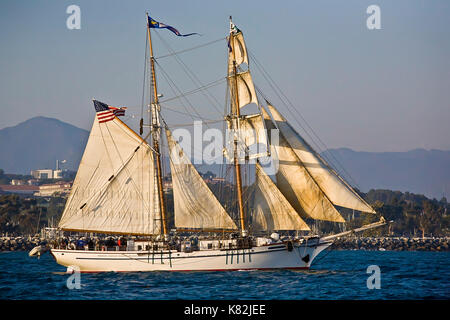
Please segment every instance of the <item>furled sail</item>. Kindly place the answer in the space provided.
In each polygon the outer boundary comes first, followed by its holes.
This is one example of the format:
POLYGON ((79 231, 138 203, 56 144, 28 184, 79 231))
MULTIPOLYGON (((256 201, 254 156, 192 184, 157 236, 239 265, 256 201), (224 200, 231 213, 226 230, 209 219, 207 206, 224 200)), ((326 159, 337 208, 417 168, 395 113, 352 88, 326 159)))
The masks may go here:
POLYGON ((268 156, 270 152, 268 145, 268 140, 262 115, 260 113, 241 116, 237 125, 233 125, 232 121, 236 121, 237 120, 227 119, 227 124, 228 128, 226 142, 225 154, 229 159, 233 159, 234 153, 234 144, 235 138, 237 138, 238 144, 238 155, 239 159, 251 159, 268 156), (234 126, 238 128, 238 130, 233 130, 234 126))
MULTIPOLYGON (((301 217, 322 220, 338 222, 346 222, 317 184, 303 165, 283 135, 280 133, 278 145, 274 144, 271 145, 272 150, 271 154, 277 158, 274 160, 278 162, 276 174, 276 185, 281 192, 301 217)), ((276 128, 275 127, 266 111, 262 109, 268 130, 276 128)))
POLYGON ((94 121, 86 147, 73 186, 60 222, 59 227, 65 230, 142 235, 160 234, 160 216, 158 195, 155 180, 155 174, 153 152, 148 144, 116 117, 111 121, 100 123, 97 116, 94 121))
POLYGON ((253 186, 254 190, 252 222, 252 227, 255 231, 278 230, 310 230, 306 223, 302 220, 298 214, 267 174, 264 171, 260 164, 256 163, 256 180, 253 186))
POLYGON ((174 199, 175 225, 177 228, 198 229, 238 229, 233 221, 211 191, 176 141, 172 137, 170 130, 166 128, 166 134, 169 145, 170 162, 172 178, 174 199))
POLYGON ((340 177, 336 173, 312 148, 294 129, 278 111, 269 103, 268 108, 280 132, 284 137, 308 172, 333 204, 344 207, 369 213, 376 213, 372 207, 368 204, 340 177))

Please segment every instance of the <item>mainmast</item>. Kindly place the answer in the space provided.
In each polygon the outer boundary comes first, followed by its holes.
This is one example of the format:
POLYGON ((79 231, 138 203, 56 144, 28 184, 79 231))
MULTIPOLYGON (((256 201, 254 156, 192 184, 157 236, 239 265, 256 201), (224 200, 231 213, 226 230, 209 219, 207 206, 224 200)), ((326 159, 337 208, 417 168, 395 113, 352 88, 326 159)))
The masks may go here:
MULTIPOLYGON (((245 216, 243 199, 242 190, 242 183, 241 172, 238 154, 238 139, 236 134, 234 137, 234 161, 236 181, 238 202, 239 206, 240 220, 241 233, 243 236, 247 235, 245 224, 245 216)), ((230 15, 230 40, 231 48, 233 55, 233 76, 235 89, 234 93, 235 105, 234 111, 231 106, 231 115, 234 120, 233 122, 235 133, 239 129, 239 125, 240 111, 238 90, 237 75, 236 58, 233 38, 233 27, 232 18, 230 15)))
POLYGON ((162 225, 161 232, 164 236, 165 240, 168 234, 167 230, 165 202, 164 197, 162 179, 162 172, 160 146, 160 130, 159 119, 158 115, 159 109, 158 97, 156 80, 154 60, 151 37, 151 33, 149 23, 149 17, 147 12, 147 24, 148 36, 150 52, 150 58, 152 75, 152 79, 153 101, 151 102, 151 106, 152 126, 151 126, 153 142, 153 149, 155 150, 157 170, 157 181, 159 196, 159 200, 162 225))

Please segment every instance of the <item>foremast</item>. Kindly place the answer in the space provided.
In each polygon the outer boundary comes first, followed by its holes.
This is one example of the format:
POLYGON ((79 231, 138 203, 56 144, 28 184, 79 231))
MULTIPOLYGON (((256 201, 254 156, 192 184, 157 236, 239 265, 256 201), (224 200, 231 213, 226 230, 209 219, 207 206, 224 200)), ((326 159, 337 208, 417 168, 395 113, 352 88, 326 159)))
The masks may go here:
POLYGON ((167 227, 166 210, 162 179, 162 167, 161 162, 160 141, 160 137, 159 106, 154 59, 152 44, 151 33, 151 29, 149 23, 149 16, 146 12, 147 18, 147 29, 149 45, 150 59, 151 68, 152 76, 152 82, 150 86, 153 93, 151 104, 151 125, 153 148, 155 153, 157 173, 157 184, 159 197, 159 201, 161 217, 161 226, 162 224, 161 233, 166 240, 168 236, 167 227))
MULTIPOLYGON (((237 76, 236 56, 235 51, 235 41, 233 41, 234 33, 234 25, 232 21, 232 17, 230 16, 230 36, 229 42, 231 46, 232 56, 233 58, 232 73, 234 89, 234 97, 230 98, 234 99, 234 108, 232 107, 233 103, 231 100, 231 118, 236 121, 232 121, 235 132, 239 130, 238 126, 240 115, 240 110, 238 89, 237 76)), ((246 237, 247 233, 245 222, 245 215, 243 198, 242 189, 242 184, 241 171, 238 154, 238 139, 235 134, 234 143, 234 151, 233 158, 235 170, 236 183, 240 222, 241 235, 246 237)))

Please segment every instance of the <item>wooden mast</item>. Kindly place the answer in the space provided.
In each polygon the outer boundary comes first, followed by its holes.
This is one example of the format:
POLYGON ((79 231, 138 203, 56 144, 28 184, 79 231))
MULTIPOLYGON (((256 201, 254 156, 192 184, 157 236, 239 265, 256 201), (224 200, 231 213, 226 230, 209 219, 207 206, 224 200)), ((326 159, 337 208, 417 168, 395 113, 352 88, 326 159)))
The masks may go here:
MULTIPOLYGON (((163 192, 162 175, 159 140, 159 134, 157 134, 158 130, 160 129, 158 124, 152 121, 153 141, 153 147, 155 151, 156 155, 157 173, 158 185, 160 209, 162 225, 161 232, 164 236, 165 240, 168 234, 167 230, 164 194, 163 192)), ((156 79, 154 61, 153 51, 152 47, 151 34, 149 22, 149 16, 147 12, 147 22, 148 36, 150 52, 150 57, 152 76, 153 92, 152 113, 152 117, 154 120, 157 115, 158 110, 155 109, 158 107, 158 97, 156 79)))
MULTIPOLYGON (((241 175, 240 165, 238 157, 238 142, 236 137, 234 143, 234 161, 236 180, 238 201, 239 207, 240 219, 241 233, 244 237, 246 235, 245 218, 244 205, 243 201, 241 175)), ((233 35, 233 30, 231 29, 232 23, 232 18, 230 15, 230 40, 233 56, 233 72, 235 91, 234 90, 235 106, 235 111, 233 115, 233 110, 231 110, 234 121, 235 130, 239 130, 238 126, 240 115, 240 111, 238 91, 236 62, 233 35)))

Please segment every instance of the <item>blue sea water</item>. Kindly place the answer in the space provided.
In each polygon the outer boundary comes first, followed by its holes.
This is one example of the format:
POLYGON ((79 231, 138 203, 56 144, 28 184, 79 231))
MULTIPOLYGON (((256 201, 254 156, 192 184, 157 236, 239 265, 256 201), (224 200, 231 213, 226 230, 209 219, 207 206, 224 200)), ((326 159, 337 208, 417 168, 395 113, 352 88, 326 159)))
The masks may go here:
POLYGON ((50 299, 54 300, 91 299, 119 299, 123 300, 150 299, 194 299, 198 300, 209 299, 265 299, 286 299, 290 300, 307 299, 355 299, 359 300, 384 299, 450 299, 450 252, 416 252, 364 251, 330 251, 323 253, 318 257, 309 271, 292 271, 288 270, 268 271, 195 272, 105 273, 81 274, 81 289, 69 289, 66 284, 69 275, 65 274, 65 268, 56 264, 49 254, 43 255, 40 259, 28 257, 28 252, 0 252, 0 299, 50 299), (366 272, 369 265, 378 265, 381 272, 380 289, 367 289, 367 280, 371 275, 366 272))

